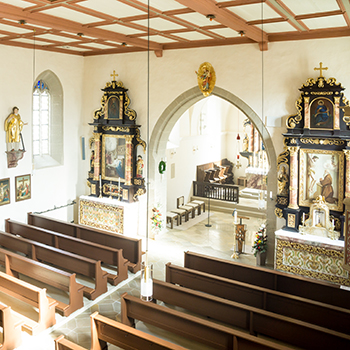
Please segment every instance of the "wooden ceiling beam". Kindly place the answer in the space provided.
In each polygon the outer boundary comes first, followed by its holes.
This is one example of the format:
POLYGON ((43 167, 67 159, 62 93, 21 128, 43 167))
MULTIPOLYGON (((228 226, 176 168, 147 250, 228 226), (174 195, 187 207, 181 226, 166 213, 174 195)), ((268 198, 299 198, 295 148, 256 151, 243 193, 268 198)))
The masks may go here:
POLYGON ((195 11, 205 16, 211 14, 215 15, 215 21, 232 29, 238 32, 244 31, 246 37, 256 42, 268 41, 268 36, 258 28, 254 26, 250 26, 241 18, 236 15, 225 8, 219 8, 216 3, 210 0, 175 0, 179 3, 190 8, 195 11))
MULTIPOLYGON (((122 42, 143 48, 147 48, 148 44, 146 40, 141 39, 131 38, 125 35, 96 28, 89 28, 75 22, 45 14, 39 13, 30 13, 22 11, 20 8, 10 5, 0 3, 0 13, 4 17, 16 20, 23 19, 29 22, 46 27, 74 33, 82 32, 86 35, 100 39, 122 42)), ((150 43, 150 50, 162 50, 162 45, 155 43, 150 43)))

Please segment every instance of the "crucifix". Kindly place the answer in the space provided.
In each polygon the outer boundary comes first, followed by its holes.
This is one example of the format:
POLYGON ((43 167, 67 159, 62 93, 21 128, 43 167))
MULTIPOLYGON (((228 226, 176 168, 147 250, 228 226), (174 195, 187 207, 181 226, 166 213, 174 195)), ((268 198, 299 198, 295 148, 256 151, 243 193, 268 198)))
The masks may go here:
POLYGON ((322 70, 328 70, 328 67, 322 67, 322 62, 320 62, 320 68, 314 68, 314 70, 319 70, 320 72, 320 77, 323 77, 322 72, 322 70))
POLYGON ((113 74, 109 74, 111 75, 112 78, 113 76, 113 81, 115 81, 116 76, 117 76, 119 75, 115 73, 115 70, 113 70, 113 74))

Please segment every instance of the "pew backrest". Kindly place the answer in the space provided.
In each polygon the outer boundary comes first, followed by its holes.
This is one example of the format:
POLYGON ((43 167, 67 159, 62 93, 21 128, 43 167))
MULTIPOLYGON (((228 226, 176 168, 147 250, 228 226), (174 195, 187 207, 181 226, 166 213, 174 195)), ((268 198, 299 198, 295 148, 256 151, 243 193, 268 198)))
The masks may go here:
POLYGON ((22 253, 31 259, 40 261, 45 263, 49 263, 60 268, 92 278, 95 280, 95 288, 84 287, 84 295, 93 300, 100 295, 107 291, 107 277, 108 273, 101 268, 101 261, 98 261, 52 247, 8 233, 0 231, 0 246, 13 251, 22 253))
POLYGON ((342 289, 338 286, 332 284, 292 275, 278 271, 264 268, 247 265, 188 251, 185 252, 184 267, 230 279, 290 294, 336 306, 350 310, 350 299, 347 291, 342 289))
POLYGON ((124 258, 129 261, 128 266, 130 270, 134 273, 138 272, 141 268, 142 256, 142 244, 141 239, 132 238, 120 234, 112 233, 88 227, 50 218, 44 216, 28 213, 27 218, 28 224, 57 232, 70 236, 118 249, 122 249, 124 258))
POLYGON ((5 268, 6 273, 18 278, 19 274, 25 275, 33 279, 67 292, 69 293, 69 305, 61 301, 57 301, 56 310, 64 316, 68 316, 73 312, 84 306, 83 299, 83 294, 84 286, 76 282, 76 274, 67 272, 54 267, 25 257, 7 250, 0 248, 0 262, 5 268))
POLYGON ((55 307, 57 302, 46 295, 46 289, 39 288, 19 279, 2 272, 0 272, 0 291, 1 291, 38 309, 38 320, 32 320, 23 316, 24 321, 23 329, 32 335, 36 335, 43 330, 54 325, 56 323, 55 314, 55 307))
POLYGON ((23 323, 24 325, 24 320, 16 315, 9 306, 0 303, 0 325, 2 328, 2 341, 0 345, 0 350, 11 350, 16 348, 21 345, 22 341, 22 336, 21 331, 23 323))

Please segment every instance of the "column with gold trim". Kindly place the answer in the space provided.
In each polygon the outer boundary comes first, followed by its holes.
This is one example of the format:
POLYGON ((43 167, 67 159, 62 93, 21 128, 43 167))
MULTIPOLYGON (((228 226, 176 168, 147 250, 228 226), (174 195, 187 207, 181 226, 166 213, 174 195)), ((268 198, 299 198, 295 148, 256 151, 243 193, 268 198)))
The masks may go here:
POLYGON ((339 107, 340 101, 340 97, 334 97, 334 106, 335 104, 334 111, 334 129, 340 130, 340 112, 339 107))
POLYGON ((345 165, 346 169, 345 184, 345 198, 350 198, 350 150, 343 150, 346 160, 345 165))
POLYGON ((310 98, 308 97, 304 97, 304 128, 310 129, 310 113, 309 102, 310 98))
POLYGON ((101 135, 103 134, 99 133, 94 133, 94 180, 97 181, 99 180, 99 176, 101 173, 101 135))
POLYGON ((297 202, 298 194, 298 155, 299 147, 293 146, 292 147, 288 147, 288 148, 290 155, 290 177, 289 198, 289 204, 288 208, 294 209, 298 209, 298 200, 297 202))
POLYGON ((132 185, 131 181, 132 177, 132 143, 133 135, 127 135, 126 138, 126 155, 125 174, 125 185, 129 185, 128 186, 132 185))

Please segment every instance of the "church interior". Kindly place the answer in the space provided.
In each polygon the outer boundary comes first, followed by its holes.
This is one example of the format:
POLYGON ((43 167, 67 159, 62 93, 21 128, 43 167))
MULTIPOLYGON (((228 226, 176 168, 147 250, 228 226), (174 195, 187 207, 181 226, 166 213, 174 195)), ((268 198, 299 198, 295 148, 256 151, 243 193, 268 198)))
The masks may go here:
POLYGON ((349 325, 350 317, 350 92, 350 0, 56 0, 0 0, 1 102, 4 130, 0 150, 0 216, 0 348, 7 350, 224 349, 347 349, 350 345, 349 325))

